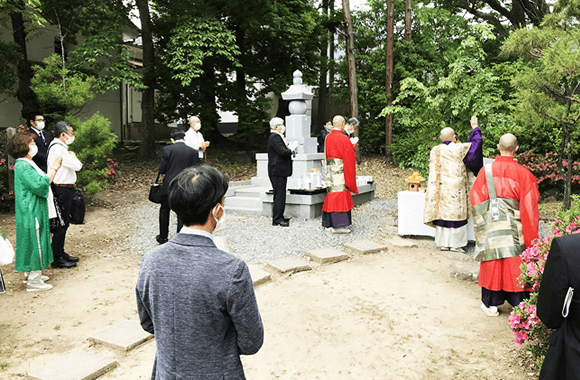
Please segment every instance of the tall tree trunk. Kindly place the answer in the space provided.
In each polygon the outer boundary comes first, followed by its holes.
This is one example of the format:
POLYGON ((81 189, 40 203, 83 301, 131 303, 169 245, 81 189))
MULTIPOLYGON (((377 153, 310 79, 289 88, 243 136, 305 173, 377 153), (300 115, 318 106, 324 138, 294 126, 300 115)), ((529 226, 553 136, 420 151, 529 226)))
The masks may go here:
MULTIPOLYGON (((333 29, 330 34, 330 38, 329 61, 329 73, 328 92, 328 96, 330 100, 333 92, 334 79, 335 75, 335 30, 333 29)), ((329 15, 334 15, 335 4, 334 0, 329 0, 329 15)), ((333 115, 330 115, 331 119, 333 115)))
MULTIPOLYGON (((344 20, 346 24, 346 49, 348 69, 349 87, 349 91, 350 117, 358 118, 358 90, 356 76, 356 67, 354 53, 354 36, 350 9, 349 0, 342 0, 344 20)), ((357 145, 355 149, 357 157, 357 163, 360 163, 361 159, 359 146, 357 145)), ((355 136, 358 136, 360 133, 359 129, 355 129, 355 136)))
POLYGON ((25 7, 23 1, 16 1, 12 4, 20 11, 15 11, 10 14, 11 19, 13 39, 15 43, 19 48, 21 56, 17 63, 17 73, 19 78, 19 82, 16 96, 22 105, 22 109, 21 113, 24 120, 28 121, 29 115, 34 112, 40 112, 40 107, 36 95, 31 88, 31 84, 32 72, 30 64, 27 57, 27 50, 26 41, 27 37, 22 12, 25 7))
MULTIPOLYGON (((201 82, 200 91, 202 106, 199 114, 204 129, 203 136, 206 141, 210 141, 211 145, 206 152, 206 156, 211 154, 212 148, 222 144, 225 139, 219 131, 218 126, 219 118, 217 101, 216 100, 216 85, 215 65, 212 57, 206 56, 202 64, 203 73, 201 76, 201 82)), ((244 121, 243 111, 238 122, 244 121)), ((244 92, 245 90, 245 82, 244 84, 244 92)))
MULTIPOLYGON (((328 64, 327 60, 328 54, 328 48, 330 31, 326 31, 321 38, 321 65, 319 82, 318 103, 318 110, 316 131, 318 131, 323 125, 326 119, 328 119, 327 110, 328 93, 327 84, 328 64)), ((329 13, 328 0, 323 0, 322 5, 324 16, 328 17, 329 13)))
POLYGON ((141 106, 142 114, 143 134, 140 149, 140 156, 145 159, 152 158, 155 156, 155 134, 154 111, 154 97, 155 85, 154 62, 154 47, 152 35, 152 25, 149 8, 148 0, 136 0, 136 4, 138 8, 141 22, 141 32, 143 44, 143 66, 144 70, 143 79, 143 84, 148 87, 142 92, 142 101, 141 106))
MULTIPOLYGON (((387 34, 386 57, 386 85, 387 107, 392 105, 393 70, 394 62, 393 63, 394 54, 394 0, 388 0, 387 5, 388 16, 387 23, 387 34)), ((386 134, 385 145, 385 152, 387 160, 391 161, 391 152, 392 136, 393 114, 390 113, 385 116, 385 130, 386 134)))
POLYGON ((411 36, 412 14, 412 0, 406 0, 405 4, 405 40, 407 41, 411 41, 411 36))

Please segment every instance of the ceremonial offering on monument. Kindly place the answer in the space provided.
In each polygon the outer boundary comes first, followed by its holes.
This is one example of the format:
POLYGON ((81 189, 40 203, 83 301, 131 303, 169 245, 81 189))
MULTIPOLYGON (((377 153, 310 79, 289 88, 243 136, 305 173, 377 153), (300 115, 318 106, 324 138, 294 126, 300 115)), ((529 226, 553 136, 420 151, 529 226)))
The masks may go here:
POLYGON ((300 189, 309 191, 321 189, 325 186, 323 179, 322 173, 321 173, 320 169, 315 168, 310 170, 306 173, 301 176, 300 181, 300 189))

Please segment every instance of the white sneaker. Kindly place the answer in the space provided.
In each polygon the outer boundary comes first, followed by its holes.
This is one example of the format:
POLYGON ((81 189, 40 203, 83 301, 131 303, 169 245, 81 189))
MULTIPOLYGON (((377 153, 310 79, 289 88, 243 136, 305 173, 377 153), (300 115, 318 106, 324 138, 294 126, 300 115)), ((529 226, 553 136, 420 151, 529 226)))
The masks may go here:
MULTIPOLYGON (((40 279, 44 282, 48 281, 51 278, 47 277, 49 276, 41 275, 40 279)), ((25 278, 26 279, 22 282, 26 284, 28 279, 29 273, 30 272, 24 272, 25 278)))
POLYGON ((499 312, 497 306, 490 306, 489 308, 485 306, 486 305, 482 303, 481 306, 481 308, 486 315, 493 317, 495 317, 499 315, 499 312))
POLYGON ((330 231, 334 234, 347 234, 351 232, 349 229, 342 227, 344 228, 337 228, 339 229, 331 228, 330 227, 330 231))
POLYGON ((465 253, 465 250, 463 248, 457 247, 455 248, 451 248, 448 250, 460 253, 465 253))
POLYGON ((448 251, 449 249, 449 247, 440 247, 440 250, 443 251, 448 251))
POLYGON ((53 288, 53 285, 47 284, 41 281, 40 282, 34 283, 28 282, 27 284, 26 291, 28 292, 43 291, 47 291, 53 288))

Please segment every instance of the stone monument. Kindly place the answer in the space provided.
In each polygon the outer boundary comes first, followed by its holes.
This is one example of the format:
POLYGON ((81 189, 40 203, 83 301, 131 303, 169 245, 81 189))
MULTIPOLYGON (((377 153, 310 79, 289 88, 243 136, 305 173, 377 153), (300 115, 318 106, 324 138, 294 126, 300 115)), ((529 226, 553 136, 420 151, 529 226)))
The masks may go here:
MULTIPOLYGON (((299 141, 298 153, 293 158, 293 175, 288 179, 287 190, 298 190, 301 188, 300 183, 300 178, 311 169, 316 168, 321 169, 321 162, 324 158, 324 153, 317 153, 317 139, 310 136, 311 117, 307 115, 308 103, 312 100, 313 95, 308 88, 302 81, 302 73, 297 69, 293 74, 293 83, 288 90, 281 94, 284 100, 290 100, 289 109, 290 115, 285 117, 286 135, 286 141, 299 141)), ((258 178, 265 178, 265 181, 259 180, 260 184, 266 186, 270 185, 267 172, 268 160, 267 153, 256 153, 258 178)), ((252 183, 256 182, 253 178, 252 183)))

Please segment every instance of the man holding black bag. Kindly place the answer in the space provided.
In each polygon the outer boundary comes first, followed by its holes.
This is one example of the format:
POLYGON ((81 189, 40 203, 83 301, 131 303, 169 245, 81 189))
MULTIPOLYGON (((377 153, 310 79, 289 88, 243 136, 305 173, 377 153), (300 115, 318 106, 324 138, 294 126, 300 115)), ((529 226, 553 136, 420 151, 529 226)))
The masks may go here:
POLYGON ((64 226, 54 231, 52 241, 52 246, 54 261, 51 265, 54 268, 70 268, 76 266, 80 258, 70 256, 65 252, 64 248, 66 233, 70 223, 70 217, 73 199, 75 195, 75 185, 77 177, 76 172, 82 169, 82 164, 73 151, 68 150, 68 145, 72 144, 75 138, 71 124, 66 121, 60 121, 56 123, 54 134, 55 138, 50 144, 48 151, 48 162, 52 162, 55 156, 62 156, 62 166, 56 173, 53 183, 54 195, 58 202, 61 209, 64 226))
MULTIPOLYGON (((159 244, 163 244, 168 241, 170 210, 168 195, 168 190, 170 182, 184 169, 188 167, 201 165, 201 160, 199 157, 198 151, 185 144, 185 132, 181 131, 176 131, 172 133, 172 140, 173 144, 166 146, 162 149, 159 167, 159 174, 165 174, 161 188, 159 222, 160 234, 156 236, 156 240, 159 244)), ((183 225, 178 217, 177 233, 183 225)))

